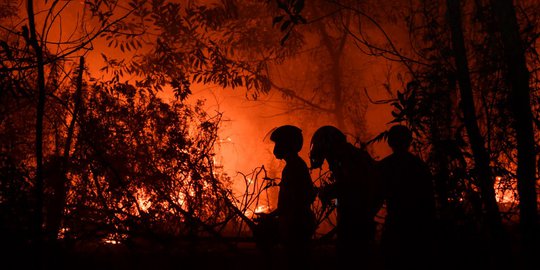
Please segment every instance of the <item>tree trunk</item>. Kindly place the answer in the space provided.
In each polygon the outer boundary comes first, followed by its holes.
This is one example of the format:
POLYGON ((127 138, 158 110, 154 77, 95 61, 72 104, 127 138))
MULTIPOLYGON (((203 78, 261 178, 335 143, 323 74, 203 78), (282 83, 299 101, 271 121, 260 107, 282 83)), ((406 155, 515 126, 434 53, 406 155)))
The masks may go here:
POLYGON ((52 241, 56 241, 60 230, 63 218, 63 212, 66 202, 67 195, 70 188, 67 175, 69 168, 70 153, 78 115, 82 102, 83 73, 84 71, 84 57, 79 57, 79 68, 76 83, 76 91, 74 97, 74 105, 72 114, 72 118, 68 127, 64 149, 62 157, 58 159, 58 161, 54 166, 57 168, 49 168, 50 171, 57 171, 57 173, 53 175, 54 179, 48 179, 46 173, 44 179, 46 184, 50 182, 54 191, 52 194, 48 194, 49 200, 52 204, 47 205, 47 199, 45 199, 45 207, 47 215, 45 219, 46 239, 52 241))
POLYGON ((538 242, 538 214, 536 186, 535 147, 533 124, 530 100, 529 75, 529 71, 527 67, 524 44, 520 36, 520 32, 515 10, 512 0, 492 0, 494 15, 497 21, 503 46, 505 63, 507 70, 507 75, 506 80, 511 89, 510 96, 510 107, 513 113, 514 120, 513 123, 516 134, 517 150, 517 178, 518 186, 520 217, 520 221, 525 254, 531 255, 535 254, 533 249, 537 248, 538 242))
POLYGON ((34 50, 36 55, 37 73, 37 82, 38 98, 36 114, 36 135, 35 139, 36 149, 36 164, 35 187, 36 204, 35 223, 35 240, 38 247, 41 245, 42 237, 43 211, 42 213, 43 203, 43 121, 45 109, 45 89, 44 66, 43 54, 41 46, 37 38, 33 5, 33 0, 27 0, 27 13, 29 22, 28 37, 29 44, 34 50))
POLYGON ((460 4, 460 0, 447 0, 447 8, 452 40, 452 44, 457 72, 457 77, 460 93, 462 110, 464 115, 464 121, 472 150, 475 163, 475 168, 477 172, 479 185, 483 203, 486 211, 487 224, 495 235, 499 235, 503 232, 502 227, 502 223, 493 185, 494 185, 494 180, 491 172, 489 156, 482 136, 478 126, 475 106, 469 68, 463 34, 460 4))
POLYGON ((322 43, 326 48, 330 58, 332 68, 331 72, 331 76, 333 99, 333 112, 338 128, 344 131, 346 130, 344 107, 343 101, 344 95, 342 84, 342 74, 341 59, 344 51, 345 42, 348 36, 345 32, 341 35, 337 43, 333 42, 333 37, 327 32, 325 24, 320 24, 320 31, 322 38, 322 43))

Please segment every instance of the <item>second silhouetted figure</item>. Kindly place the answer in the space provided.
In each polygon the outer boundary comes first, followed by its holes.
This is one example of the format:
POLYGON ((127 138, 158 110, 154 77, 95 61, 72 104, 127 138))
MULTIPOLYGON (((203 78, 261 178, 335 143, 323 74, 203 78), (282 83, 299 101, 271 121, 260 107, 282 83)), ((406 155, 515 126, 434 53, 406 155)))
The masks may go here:
POLYGON ((311 142, 310 159, 312 168, 320 168, 325 159, 334 178, 334 183, 321 189, 319 196, 324 201, 328 198, 337 198, 337 251, 339 268, 344 269, 356 268, 360 265, 369 265, 373 257, 373 244, 375 239, 376 225, 375 217, 382 204, 382 194, 381 183, 378 177, 374 161, 367 151, 358 148, 346 141, 346 137, 338 128, 331 126, 323 126, 314 133, 311 142))

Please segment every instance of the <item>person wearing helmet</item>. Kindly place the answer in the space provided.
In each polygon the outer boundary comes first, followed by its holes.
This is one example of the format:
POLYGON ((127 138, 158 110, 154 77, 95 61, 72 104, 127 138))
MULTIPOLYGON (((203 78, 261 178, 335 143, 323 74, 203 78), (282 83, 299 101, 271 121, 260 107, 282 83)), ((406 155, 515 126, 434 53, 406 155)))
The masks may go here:
POLYGON ((412 132, 404 125, 393 125, 387 133, 387 142, 393 152, 379 163, 385 191, 386 209, 387 213, 382 235, 382 246, 387 269, 432 269, 426 264, 432 256, 428 253, 432 250, 430 244, 431 232, 435 215, 435 201, 433 187, 432 176, 426 163, 408 151, 412 140, 412 132))
POLYGON ((309 258, 311 241, 315 231, 315 218, 311 206, 315 198, 315 190, 308 167, 303 159, 298 154, 302 147, 303 143, 303 138, 301 129, 295 126, 289 125, 285 125, 277 128, 271 133, 270 140, 274 142, 274 146, 273 153, 277 159, 283 159, 286 163, 282 171, 282 175, 279 187, 278 202, 277 209, 269 214, 271 216, 277 216, 281 244, 283 245, 287 260, 287 264, 290 269, 305 269, 310 263, 309 258))
POLYGON ((382 189, 374 161, 367 151, 358 148, 347 141, 346 137, 340 130, 333 126, 323 126, 316 131, 311 139, 310 160, 312 168, 320 168, 326 160, 335 182, 319 189, 319 197, 323 202, 327 202, 331 199, 337 199, 337 211, 336 244, 339 268, 346 269, 361 264, 370 266, 374 263, 372 259, 376 228, 375 217, 382 205, 382 189))

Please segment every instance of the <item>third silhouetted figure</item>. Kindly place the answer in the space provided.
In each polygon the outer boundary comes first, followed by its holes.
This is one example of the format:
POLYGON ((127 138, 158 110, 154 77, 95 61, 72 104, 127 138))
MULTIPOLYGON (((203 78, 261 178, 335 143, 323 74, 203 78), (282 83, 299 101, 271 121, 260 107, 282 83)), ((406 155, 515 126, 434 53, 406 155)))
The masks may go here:
POLYGON ((412 134, 406 126, 397 125, 390 128, 388 134, 387 141, 393 152, 379 163, 381 175, 384 184, 387 213, 382 236, 382 245, 387 269, 430 269, 428 263, 432 257, 432 247, 431 243, 435 212, 435 203, 432 179, 428 166, 418 157, 408 151, 412 140, 412 134))

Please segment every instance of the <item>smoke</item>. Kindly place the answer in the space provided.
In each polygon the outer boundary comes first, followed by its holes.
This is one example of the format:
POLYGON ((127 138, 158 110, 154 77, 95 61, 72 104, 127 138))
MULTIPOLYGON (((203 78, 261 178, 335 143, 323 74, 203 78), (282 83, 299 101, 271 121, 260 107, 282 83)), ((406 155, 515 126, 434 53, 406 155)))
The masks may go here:
MULTIPOLYGON (((340 31, 331 29, 331 25, 313 24, 311 31, 306 29, 303 48, 283 62, 269 63, 269 76, 274 85, 268 94, 261 94, 256 100, 250 99, 243 88, 230 89, 208 84, 192 84, 192 93, 187 102, 195 102, 200 99, 205 100, 205 108, 209 114, 222 114, 222 123, 216 148, 215 162, 235 183, 241 181, 242 175, 264 164, 270 178, 279 178, 284 164, 272 155, 273 144, 267 138, 268 133, 277 126, 288 124, 295 125, 303 130, 304 144, 300 156, 308 162, 309 142, 314 131, 319 127, 325 125, 340 126, 348 136, 351 143, 367 141, 388 128, 386 124, 391 120, 390 106, 370 104, 369 100, 388 99, 389 95, 384 85, 392 81, 397 81, 395 75, 396 69, 386 60, 365 55, 349 38, 337 60, 329 51, 333 48, 325 47, 321 29, 326 29, 328 36, 331 40, 340 38, 340 31), (332 100, 336 89, 343 90, 342 100, 337 104, 332 100), (334 75, 336 69, 339 69, 339 80, 334 75), (318 108, 307 104, 306 100, 322 108, 318 108), (338 89, 335 85, 336 79, 340 84, 338 89), (341 112, 337 113, 336 108, 341 106, 341 112), (341 63, 337 68, 333 63, 341 63)), ((93 27, 93 21, 81 20, 87 15, 83 4, 75 1, 62 14, 47 32, 49 40, 65 41, 74 36, 85 36, 93 27)), ((129 59, 135 52, 122 52, 109 46, 110 41, 103 38, 97 38, 87 46, 91 49, 84 50, 88 65, 88 72, 94 76, 109 76, 99 70, 105 65, 101 53, 118 58, 129 59)), ((386 156, 389 152, 384 142, 368 146, 375 159, 386 156)), ((174 99, 171 89, 164 89, 159 95, 165 99, 174 99)), ((46 12, 36 18, 42 23, 46 16, 46 12)), ((129 77, 124 80, 134 80, 136 77, 129 77)), ((376 42, 377 34, 373 38, 376 42)))

